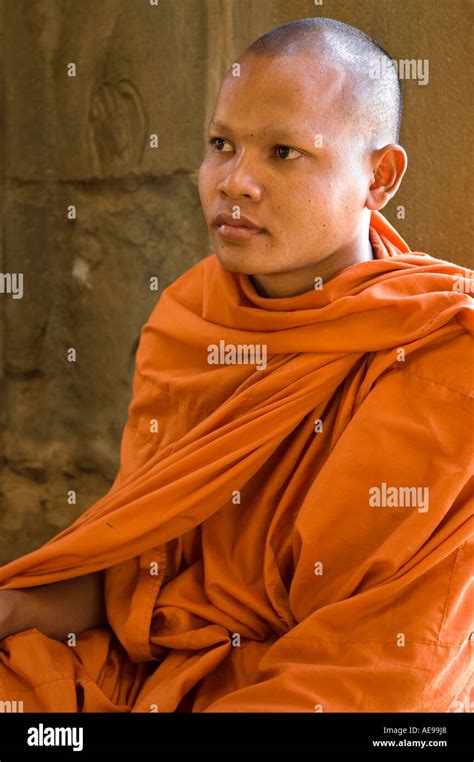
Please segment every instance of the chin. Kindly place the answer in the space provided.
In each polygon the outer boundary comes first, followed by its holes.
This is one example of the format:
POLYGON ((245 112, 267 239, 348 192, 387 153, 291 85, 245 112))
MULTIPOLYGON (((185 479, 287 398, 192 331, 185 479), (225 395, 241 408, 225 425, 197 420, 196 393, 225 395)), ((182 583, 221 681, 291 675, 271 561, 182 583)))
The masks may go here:
POLYGON ((224 251, 214 248, 214 252, 223 267, 229 271, 249 275, 259 271, 259 267, 256 261, 257 257, 249 255, 241 246, 239 251, 224 251))

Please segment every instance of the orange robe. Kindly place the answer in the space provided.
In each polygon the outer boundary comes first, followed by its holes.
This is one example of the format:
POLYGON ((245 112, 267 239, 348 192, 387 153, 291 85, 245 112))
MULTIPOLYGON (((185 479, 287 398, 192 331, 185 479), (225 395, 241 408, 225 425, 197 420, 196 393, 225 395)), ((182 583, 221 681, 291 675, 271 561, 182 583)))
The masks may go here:
POLYGON ((44 546, 0 568, 0 588, 30 587, 106 569, 106 606, 111 629, 93 629, 81 634, 73 647, 32 629, 0 641, 0 700, 23 701, 24 711, 175 712, 344 712, 465 711, 471 706, 472 594, 472 427, 473 335, 472 281, 463 267, 412 251, 379 212, 371 217, 370 237, 375 258, 343 269, 321 289, 287 298, 259 297, 248 276, 227 272, 212 253, 165 289, 141 333, 128 418, 122 437, 120 470, 110 492, 44 546), (248 363, 209 364, 209 347, 224 342, 226 346, 267 346, 266 367, 248 363))

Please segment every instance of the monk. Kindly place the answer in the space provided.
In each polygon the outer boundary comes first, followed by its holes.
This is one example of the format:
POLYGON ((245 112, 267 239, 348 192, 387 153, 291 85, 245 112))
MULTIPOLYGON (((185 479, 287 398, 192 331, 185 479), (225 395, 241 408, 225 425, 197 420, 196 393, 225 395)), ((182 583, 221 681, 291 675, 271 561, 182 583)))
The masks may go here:
POLYGON ((142 330, 136 358, 132 396, 121 444, 119 472, 109 492, 44 546, 0 568, 0 705, 7 711, 84 712, 455 712, 471 709, 473 460, 472 456, 473 334, 472 273, 456 264, 412 250, 379 211, 396 195, 407 166, 407 154, 399 142, 402 102, 399 80, 387 54, 360 30, 327 18, 309 18, 281 26, 255 41, 225 74, 209 127, 209 145, 199 171, 199 193, 212 244, 212 252, 165 289, 142 330), (373 77, 373 61, 385 63, 373 77))

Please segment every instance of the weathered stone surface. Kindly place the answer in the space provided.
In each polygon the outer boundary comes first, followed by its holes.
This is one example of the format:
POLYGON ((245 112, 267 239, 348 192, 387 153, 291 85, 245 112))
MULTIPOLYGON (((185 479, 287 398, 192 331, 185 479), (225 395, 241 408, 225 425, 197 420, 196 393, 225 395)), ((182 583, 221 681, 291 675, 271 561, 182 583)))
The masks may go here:
POLYGON ((1 61, 6 104, 2 127, 6 148, 2 170, 3 240, 1 271, 23 273, 23 299, 1 294, 1 388, 0 564, 43 543, 106 493, 118 468, 120 439, 130 398, 135 353, 141 329, 164 287, 208 253, 208 240, 196 186, 196 171, 201 158, 206 82, 206 16, 202 1, 183 1, 179 14, 175 3, 161 3, 159 8, 124 2, 43 3, 2 3, 3 28, 10 30, 1 61), (67 62, 77 62, 77 78, 66 77, 67 62), (149 134, 159 135, 159 149, 149 148, 149 134), (159 292, 150 290, 150 277, 159 277, 159 292), (75 506, 66 501, 69 489, 78 493, 75 506), (76 362, 68 362, 68 348, 76 349, 76 362), (71 205, 75 206, 75 219, 67 215, 71 205))

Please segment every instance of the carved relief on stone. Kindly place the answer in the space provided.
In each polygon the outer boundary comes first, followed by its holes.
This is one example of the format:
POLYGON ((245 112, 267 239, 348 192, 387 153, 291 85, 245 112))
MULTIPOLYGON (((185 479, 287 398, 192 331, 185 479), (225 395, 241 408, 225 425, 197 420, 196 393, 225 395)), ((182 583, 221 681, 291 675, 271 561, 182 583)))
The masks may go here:
POLYGON ((94 174, 102 176, 118 170, 134 170, 141 162, 146 140, 146 116, 141 97, 136 87, 129 79, 104 80, 92 92, 89 114, 89 144, 92 169, 94 174))

